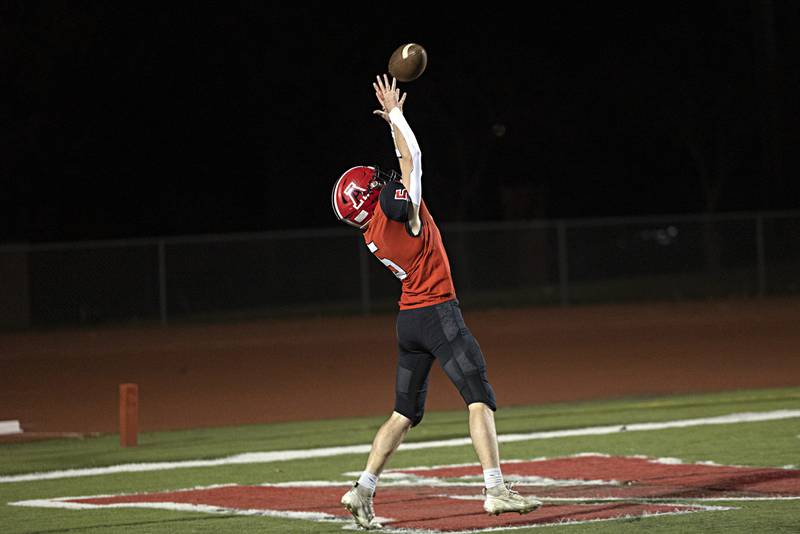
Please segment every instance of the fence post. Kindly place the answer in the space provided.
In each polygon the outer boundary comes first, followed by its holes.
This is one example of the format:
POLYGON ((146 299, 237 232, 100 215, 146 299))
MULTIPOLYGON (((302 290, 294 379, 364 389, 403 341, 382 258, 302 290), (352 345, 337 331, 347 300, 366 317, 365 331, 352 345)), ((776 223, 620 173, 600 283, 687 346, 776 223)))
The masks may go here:
POLYGON ((758 295, 759 297, 763 297, 766 292, 766 273, 765 256, 763 215, 760 212, 756 217, 756 242, 757 264, 757 273, 758 295))
POLYGON ((158 255, 158 262, 159 306, 160 321, 162 325, 166 325, 168 320, 167 315, 166 273, 165 245, 164 240, 159 240, 157 245, 158 255))
POLYGON ((561 306, 568 306, 570 302, 569 291, 569 281, 568 258, 566 231, 566 222, 560 219, 557 223, 558 266, 560 295, 560 302, 561 306))
POLYGON ((360 291, 361 299, 361 310, 363 315, 370 315, 371 309, 369 271, 368 255, 366 247, 364 245, 362 236, 358 235, 357 241, 359 250, 360 291))

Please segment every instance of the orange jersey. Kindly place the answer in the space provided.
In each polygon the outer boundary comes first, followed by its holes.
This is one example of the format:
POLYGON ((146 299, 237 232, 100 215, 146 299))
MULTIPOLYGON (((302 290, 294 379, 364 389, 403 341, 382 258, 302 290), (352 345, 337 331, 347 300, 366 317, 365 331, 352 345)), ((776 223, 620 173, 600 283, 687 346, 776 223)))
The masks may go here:
POLYGON ((370 251, 402 281, 402 294, 398 304, 401 310, 421 307, 438 304, 455 298, 455 291, 448 259, 439 231, 423 200, 419 212, 422 228, 419 235, 414 237, 407 231, 405 223, 392 220, 387 217, 380 204, 376 206, 373 218, 364 234, 365 241, 370 251))

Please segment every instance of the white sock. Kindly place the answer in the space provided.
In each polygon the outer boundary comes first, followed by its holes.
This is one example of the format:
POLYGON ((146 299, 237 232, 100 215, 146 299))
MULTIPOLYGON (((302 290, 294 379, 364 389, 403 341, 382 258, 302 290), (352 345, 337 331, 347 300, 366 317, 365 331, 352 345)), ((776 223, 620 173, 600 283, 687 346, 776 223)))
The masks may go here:
POLYGON ((504 483, 503 476, 499 467, 498 468, 484 469, 483 473, 485 484, 486 489, 502 485, 504 483))
POLYGON ((378 476, 368 472, 369 471, 365 471, 359 476, 358 483, 359 487, 363 487, 369 489, 371 493, 374 493, 377 485, 378 480, 378 476))

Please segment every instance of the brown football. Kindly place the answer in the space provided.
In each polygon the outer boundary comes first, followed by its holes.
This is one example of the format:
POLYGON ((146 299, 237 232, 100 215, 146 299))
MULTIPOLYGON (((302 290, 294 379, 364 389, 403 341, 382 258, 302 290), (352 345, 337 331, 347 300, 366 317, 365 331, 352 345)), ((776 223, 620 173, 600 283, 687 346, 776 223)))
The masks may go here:
POLYGON ((392 54, 389 59, 388 68, 389 73, 399 81, 404 82, 409 82, 415 80, 425 71, 427 64, 427 53, 424 47, 416 43, 407 43, 398 47, 392 54))

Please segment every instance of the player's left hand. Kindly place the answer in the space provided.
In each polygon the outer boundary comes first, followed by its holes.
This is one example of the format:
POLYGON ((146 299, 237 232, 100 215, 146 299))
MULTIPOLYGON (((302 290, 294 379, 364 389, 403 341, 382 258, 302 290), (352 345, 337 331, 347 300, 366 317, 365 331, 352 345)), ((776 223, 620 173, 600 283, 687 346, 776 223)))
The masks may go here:
POLYGON ((382 108, 372 112, 390 123, 389 112, 397 106, 402 112, 407 93, 402 93, 396 86, 396 79, 393 77, 390 85, 388 76, 384 74, 382 79, 380 75, 376 76, 377 82, 372 84, 378 101, 382 108))

